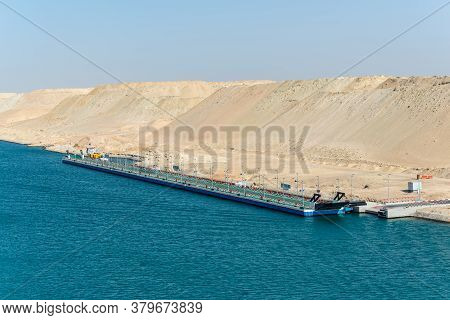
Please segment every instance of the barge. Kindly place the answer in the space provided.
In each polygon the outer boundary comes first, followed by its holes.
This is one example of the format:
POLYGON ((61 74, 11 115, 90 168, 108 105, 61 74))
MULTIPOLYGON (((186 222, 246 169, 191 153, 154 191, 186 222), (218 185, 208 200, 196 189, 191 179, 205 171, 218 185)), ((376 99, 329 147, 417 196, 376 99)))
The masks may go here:
POLYGON ((254 188, 246 186, 241 186, 228 182, 193 176, 178 171, 174 172, 151 168, 145 168, 137 165, 115 163, 111 161, 101 161, 100 159, 84 158, 78 158, 72 155, 68 155, 62 159, 62 163, 89 169, 134 179, 159 185, 193 192, 214 197, 243 203, 296 215, 303 216, 337 215, 352 212, 355 207, 365 205, 365 202, 342 200, 346 194, 338 192, 334 200, 320 200, 320 194, 315 194, 311 199, 295 194, 280 192, 262 188, 254 188))

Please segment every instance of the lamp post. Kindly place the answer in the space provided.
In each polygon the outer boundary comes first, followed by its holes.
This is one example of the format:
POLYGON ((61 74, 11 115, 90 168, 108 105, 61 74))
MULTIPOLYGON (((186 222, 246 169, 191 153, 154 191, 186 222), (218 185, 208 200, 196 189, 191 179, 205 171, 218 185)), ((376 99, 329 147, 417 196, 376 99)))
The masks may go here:
POLYGON ((242 177, 242 181, 243 185, 242 183, 244 190, 244 196, 246 196, 247 192, 246 188, 247 190, 246 182, 247 184, 246 179, 245 177, 244 179, 244 172, 241 173, 242 177))
POLYGON ((211 185, 211 189, 213 189, 213 185, 212 174, 213 176, 212 171, 212 161, 210 164, 210 175, 211 185))
POLYGON ((388 174, 387 181, 387 203, 391 202, 390 201, 390 176, 392 175, 388 174))
POLYGON ((262 186, 263 190, 263 200, 265 200, 265 191, 264 182, 262 186))
POLYGON ((351 188, 350 195, 351 200, 353 200, 353 180, 354 174, 351 174, 350 181, 351 186, 349 187, 351 188))
POLYGON ((280 186, 279 185, 279 174, 277 169, 276 174, 276 183, 277 187, 276 185, 276 190, 279 190, 280 186))
POLYGON ((304 188, 304 183, 302 179, 301 183, 302 189, 302 196, 303 208, 303 210, 305 206, 304 201, 305 203, 304 188))
POLYGON ((418 193, 418 200, 416 201, 420 202, 421 200, 421 192, 422 184, 422 180, 420 180, 420 184, 419 182, 417 193, 418 193))

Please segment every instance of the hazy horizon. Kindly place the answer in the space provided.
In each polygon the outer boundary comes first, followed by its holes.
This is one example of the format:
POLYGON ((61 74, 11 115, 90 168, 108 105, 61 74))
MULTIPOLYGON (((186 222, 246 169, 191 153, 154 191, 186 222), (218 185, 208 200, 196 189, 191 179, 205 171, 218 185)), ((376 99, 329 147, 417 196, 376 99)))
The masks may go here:
MULTIPOLYGON (((170 3, 134 1, 123 3, 103 1, 73 1, 58 3, 48 0, 36 2, 1 0, 0 5, 0 32, 3 50, 0 51, 0 92, 25 92, 38 89, 57 88, 84 88, 119 82, 151 82, 193 80, 212 81, 267 80, 297 80, 335 77, 354 64, 442 5, 445 1, 414 1, 363 3, 350 0, 338 3, 328 0, 323 0, 312 3, 293 3, 289 1, 263 1, 253 2, 223 1, 216 3, 205 1, 182 2, 177 0, 170 3), (105 70, 96 67, 6 7, 2 2, 8 5, 105 70)), ((447 55, 450 50, 450 6, 447 6, 348 72, 343 76, 436 76, 450 74, 450 62, 447 55)))

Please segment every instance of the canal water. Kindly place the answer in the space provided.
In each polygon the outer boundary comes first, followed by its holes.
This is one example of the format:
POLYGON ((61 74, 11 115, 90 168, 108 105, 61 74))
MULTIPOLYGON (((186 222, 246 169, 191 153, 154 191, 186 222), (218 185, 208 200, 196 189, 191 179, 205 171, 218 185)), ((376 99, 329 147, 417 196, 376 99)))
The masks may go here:
POLYGON ((367 215, 349 215, 342 217, 304 218, 209 197, 61 164, 61 155, 34 148, 0 142, 0 299, 378 299, 450 299, 450 230, 447 224, 410 219, 383 220, 367 215))

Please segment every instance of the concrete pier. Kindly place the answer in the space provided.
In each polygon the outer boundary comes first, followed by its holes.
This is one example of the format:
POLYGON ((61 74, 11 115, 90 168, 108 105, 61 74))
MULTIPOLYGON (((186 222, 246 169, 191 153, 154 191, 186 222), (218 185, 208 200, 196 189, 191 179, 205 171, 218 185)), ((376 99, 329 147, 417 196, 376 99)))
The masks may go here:
POLYGON ((404 203, 374 204, 365 208, 365 213, 377 215, 378 217, 388 219, 405 218, 409 217, 420 218, 443 222, 450 222, 450 199, 443 199, 445 200, 427 201, 404 203))
POLYGON ((415 217, 423 219, 431 220, 450 223, 450 206, 446 206, 444 207, 440 206, 438 207, 418 209, 415 214, 415 217))

